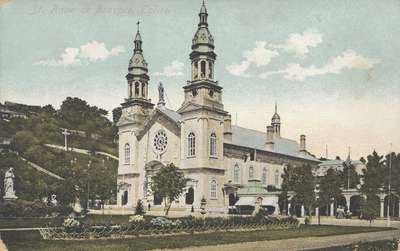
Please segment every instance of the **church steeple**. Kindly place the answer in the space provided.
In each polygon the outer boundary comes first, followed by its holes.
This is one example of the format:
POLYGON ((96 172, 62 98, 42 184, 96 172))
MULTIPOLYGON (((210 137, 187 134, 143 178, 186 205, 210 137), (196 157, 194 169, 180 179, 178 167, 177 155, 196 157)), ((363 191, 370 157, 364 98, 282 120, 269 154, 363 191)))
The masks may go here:
POLYGON ((271 120, 271 125, 273 129, 274 135, 280 137, 280 128, 281 124, 280 117, 277 111, 277 102, 275 102, 275 112, 271 120))
POLYGON ((137 31, 134 42, 134 46, 136 47, 134 49, 135 53, 136 51, 138 52, 142 52, 142 41, 139 29, 140 22, 138 20, 137 25, 137 31))
POLYGON ((197 26, 203 26, 207 27, 208 26, 207 19, 208 14, 207 11, 204 0, 203 1, 200 11, 199 15, 200 19, 199 25, 197 26))
POLYGON ((126 99, 125 106, 131 105, 135 105, 139 104, 145 107, 153 107, 153 105, 148 97, 148 83, 150 79, 148 75, 148 65, 143 55, 142 43, 143 43, 141 35, 139 30, 139 26, 140 22, 138 20, 137 25, 137 31, 134 40, 134 47, 133 54, 129 62, 128 73, 126 77, 128 84, 128 94, 126 99))
POLYGON ((200 80, 204 79, 212 81, 214 80, 214 64, 216 59, 216 55, 214 52, 214 39, 209 30, 207 20, 208 15, 206 7, 204 1, 203 2, 199 14, 199 21, 198 28, 193 38, 192 43, 192 52, 190 55, 192 66, 192 81, 200 80))
POLYGON ((209 30, 207 9, 204 1, 203 0, 200 10, 198 14, 199 18, 197 29, 193 37, 190 56, 191 64, 191 78, 184 87, 185 95, 185 99, 182 108, 189 103, 202 106, 208 109, 216 109, 223 112, 222 95, 222 88, 215 79, 214 70, 215 62, 217 56, 214 51, 214 39, 209 30))

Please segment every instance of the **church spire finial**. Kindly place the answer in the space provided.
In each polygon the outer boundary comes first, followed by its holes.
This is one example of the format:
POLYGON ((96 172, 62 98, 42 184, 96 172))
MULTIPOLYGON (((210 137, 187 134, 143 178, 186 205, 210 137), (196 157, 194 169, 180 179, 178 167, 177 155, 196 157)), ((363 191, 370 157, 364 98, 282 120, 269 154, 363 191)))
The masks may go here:
POLYGON ((139 29, 140 21, 138 21, 137 24, 137 31, 134 42, 135 46, 135 47, 134 51, 137 52, 142 51, 141 44, 142 46, 142 40, 139 29))
POLYGON ((199 15, 200 19, 199 26, 208 26, 207 19, 208 14, 207 11, 204 0, 203 0, 199 15))
POLYGON ((277 113, 277 101, 275 101, 275 113, 277 113))

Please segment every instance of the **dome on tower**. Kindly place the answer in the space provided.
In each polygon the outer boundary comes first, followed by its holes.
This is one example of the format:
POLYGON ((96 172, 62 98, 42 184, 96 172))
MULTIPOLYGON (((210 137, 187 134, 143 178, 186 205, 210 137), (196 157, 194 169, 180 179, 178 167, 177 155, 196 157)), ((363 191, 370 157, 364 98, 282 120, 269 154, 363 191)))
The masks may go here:
POLYGON ((147 63, 143 56, 143 54, 139 53, 134 53, 132 57, 129 62, 129 71, 133 70, 135 68, 146 68, 146 72, 147 70, 147 63))
POLYGON ((214 39, 207 27, 199 27, 193 38, 192 43, 193 46, 201 44, 206 44, 214 46, 214 39))

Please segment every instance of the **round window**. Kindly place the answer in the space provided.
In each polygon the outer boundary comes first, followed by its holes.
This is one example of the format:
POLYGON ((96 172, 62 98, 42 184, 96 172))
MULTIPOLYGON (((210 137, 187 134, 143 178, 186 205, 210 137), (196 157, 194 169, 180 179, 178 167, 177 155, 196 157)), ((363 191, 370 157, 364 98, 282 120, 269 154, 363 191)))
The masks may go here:
POLYGON ((159 130, 156 134, 154 138, 153 146, 156 153, 162 154, 161 153, 165 152, 166 148, 167 148, 167 144, 168 140, 167 136, 164 130, 159 130))

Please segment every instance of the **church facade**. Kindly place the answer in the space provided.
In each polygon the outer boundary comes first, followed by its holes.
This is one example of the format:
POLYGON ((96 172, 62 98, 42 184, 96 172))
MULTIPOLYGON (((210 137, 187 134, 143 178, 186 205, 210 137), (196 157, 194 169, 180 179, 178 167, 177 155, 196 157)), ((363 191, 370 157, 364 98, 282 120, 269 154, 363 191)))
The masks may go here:
POLYGON ((167 108, 164 99, 164 89, 162 85, 158 85, 159 99, 156 105, 148 98, 149 84, 148 66, 143 55, 141 34, 138 29, 134 42, 134 51, 129 63, 127 78, 127 96, 122 104, 122 116, 117 124, 119 131, 119 161, 117 185, 118 189, 117 204, 121 207, 134 207, 139 199, 152 208, 162 207, 162 198, 152 192, 149 185, 151 178, 161 166, 172 162, 181 169, 189 180, 182 196, 172 204, 172 209, 186 210, 199 210, 201 199, 205 199, 207 203, 207 210, 215 212, 227 212, 228 208, 240 202, 240 195, 245 196, 239 191, 250 191, 246 196, 252 196, 251 191, 247 186, 256 182, 263 192, 256 196, 261 196, 265 199, 263 205, 275 207, 275 213, 279 212, 277 198, 282 181, 281 176, 286 165, 290 164, 295 166, 305 164, 316 167, 320 162, 306 150, 306 135, 299 136, 299 143, 281 136, 281 120, 276 107, 271 122, 263 132, 232 125, 230 113, 225 110, 222 97, 223 85, 214 78, 214 67, 217 57, 214 51, 214 39, 209 30, 207 9, 203 2, 200 12, 198 28, 192 40, 192 51, 189 56, 191 63, 191 78, 183 88, 184 101, 177 111, 167 108))

